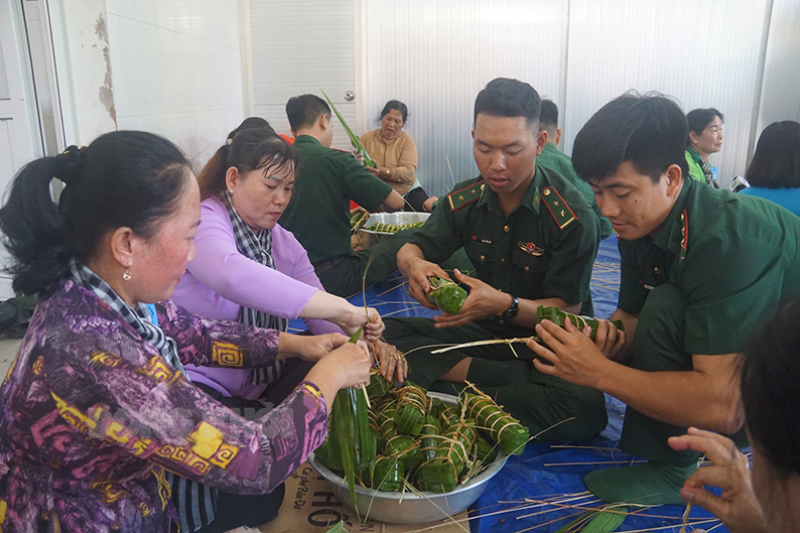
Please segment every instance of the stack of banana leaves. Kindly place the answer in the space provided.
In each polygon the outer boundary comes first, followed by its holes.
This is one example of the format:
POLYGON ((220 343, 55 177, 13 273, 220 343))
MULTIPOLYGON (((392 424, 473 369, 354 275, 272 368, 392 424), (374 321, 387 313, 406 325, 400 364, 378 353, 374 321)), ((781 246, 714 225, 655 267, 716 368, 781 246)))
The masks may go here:
POLYGON ((376 372, 367 388, 370 404, 369 409, 361 393, 349 402, 337 396, 333 409, 328 439, 316 452, 317 458, 330 469, 343 476, 348 483, 352 501, 355 506, 355 484, 381 491, 402 491, 408 482, 419 490, 440 493, 449 492, 493 462, 500 449, 509 454, 522 454, 529 437, 528 430, 504 411, 490 398, 484 394, 463 393, 457 405, 445 405, 439 399, 429 397, 424 388, 409 382, 397 389, 376 372))
MULTIPOLYGON (((587 326, 592 328, 591 339, 594 340, 597 332, 599 321, 597 318, 582 316, 563 311, 557 307, 547 307, 539 305, 537 309, 537 323, 545 319, 552 321, 559 326, 564 327, 567 318, 581 331, 587 326)), ((616 326, 619 330, 624 331, 624 323, 620 320, 609 321, 616 326)))

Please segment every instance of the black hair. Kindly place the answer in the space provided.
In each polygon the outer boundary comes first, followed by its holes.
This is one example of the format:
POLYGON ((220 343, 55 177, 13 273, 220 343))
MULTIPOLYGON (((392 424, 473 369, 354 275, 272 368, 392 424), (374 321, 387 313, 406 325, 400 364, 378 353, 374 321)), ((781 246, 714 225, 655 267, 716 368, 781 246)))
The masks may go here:
POLYGON ((800 390, 796 382, 800 376, 800 358, 796 355, 800 342, 800 301, 793 301, 781 307, 775 316, 763 323, 752 338, 741 358, 741 389, 745 415, 745 423, 754 446, 758 448, 768 460, 774 471, 783 477, 800 473, 800 390))
POLYGON ((596 179, 601 180, 612 174, 625 162, 631 162, 638 173, 649 176, 656 184, 669 166, 675 164, 680 166, 684 178, 689 175, 685 155, 685 141, 688 129, 685 116, 679 106, 671 99, 658 93, 649 93, 642 96, 635 92, 629 92, 609 102, 593 115, 576 136, 573 147, 572 162, 574 169, 583 180, 596 179))
MULTIPOLYGON (((687 120, 689 131, 693 132, 698 136, 702 135, 703 130, 718 116, 724 123, 724 117, 721 112, 714 108, 701 109, 703 108, 690 111, 687 115, 687 120)), ((691 142, 687 131, 686 147, 690 146, 691 142)))
POLYGON ((538 127, 541 104, 539 95, 535 89, 528 84, 515 79, 503 78, 496 78, 488 83, 484 89, 477 96, 474 108, 474 120, 477 120, 477 116, 482 113, 487 115, 503 117, 524 117, 530 130, 538 131, 538 127))
POLYGON ((800 123, 793 121, 783 121, 770 124, 762 133, 759 139, 756 150, 745 176, 751 186, 775 189, 780 188, 800 188, 800 123))
POLYGON ((407 106, 403 103, 397 100, 391 100, 387 102, 380 114, 380 119, 381 119, 392 110, 398 110, 401 114, 404 125, 407 122, 408 112, 407 106))
POLYGON ((286 105, 286 112, 292 131, 297 132, 302 128, 312 126, 317 119, 324 114, 331 115, 331 110, 327 103, 321 98, 315 95, 307 94, 290 98, 286 105))
POLYGON ((226 175, 229 168, 234 167, 242 174, 256 169, 277 168, 288 166, 295 170, 297 161, 297 156, 290 146, 280 137, 261 128, 241 129, 241 125, 237 130, 232 131, 225 145, 219 148, 197 176, 202 200, 222 193, 226 188, 226 175))
POLYGON ((541 128, 545 126, 552 126, 557 128, 558 124, 558 108, 554 102, 548 99, 546 99, 541 101, 541 107, 539 119, 540 127, 541 128))
POLYGON ((278 135, 268 122, 267 120, 261 117, 254 117, 247 117, 238 127, 229 133, 227 139, 232 139, 240 131, 247 129, 259 129, 264 131, 269 134, 277 136, 278 135))
POLYGON ((176 210, 181 193, 188 182, 190 166, 180 149, 166 139, 150 133, 134 131, 118 131, 102 135, 85 148, 71 147, 59 156, 39 158, 23 167, 14 179, 7 201, 0 211, 0 228, 5 236, 4 244, 14 260, 7 270, 13 277, 13 289, 24 294, 39 292, 66 275, 72 257, 84 263, 94 255, 103 236, 119 227, 130 227, 136 235, 148 238, 155 234, 161 221, 176 210), (51 181, 55 177, 66 183, 57 205, 51 197, 51 181))

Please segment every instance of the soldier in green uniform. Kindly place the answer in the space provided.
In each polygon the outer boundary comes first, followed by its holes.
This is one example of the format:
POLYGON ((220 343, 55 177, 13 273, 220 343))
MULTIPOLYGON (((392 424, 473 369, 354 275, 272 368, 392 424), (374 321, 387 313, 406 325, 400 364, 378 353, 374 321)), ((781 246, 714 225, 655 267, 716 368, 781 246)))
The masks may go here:
POLYGON ((555 103, 546 99, 541 102, 540 123, 540 129, 547 132, 547 143, 542 152, 537 158, 537 163, 546 168, 558 172, 576 186, 599 220, 600 224, 600 240, 606 239, 612 232, 611 223, 602 215, 594 197, 594 193, 589 184, 579 178, 572 165, 571 158, 567 155, 559 151, 557 147, 561 137, 561 131, 558 127, 558 109, 555 103))
MULTIPOLYGON (((698 453, 671 450, 666 439, 685 433, 688 425, 731 435, 740 430, 743 420, 736 377, 738 356, 761 321, 772 314, 784 300, 800 294, 800 220, 786 209, 762 200, 713 189, 688 177, 683 150, 687 132, 686 118, 675 102, 660 96, 624 95, 601 108, 576 136, 572 160, 577 173, 591 184, 603 214, 608 218, 619 237, 622 270, 618 310, 611 317, 623 320, 629 340, 604 354, 595 345, 569 325, 564 331, 546 320, 535 327, 548 347, 529 342, 529 346, 548 363, 533 361, 540 373, 592 387, 616 397, 628 404, 620 449, 649 461, 642 465, 591 472, 585 479, 588 489, 605 501, 644 504, 684 504, 678 493, 685 479, 696 467, 698 453)), ((612 338, 604 332, 598 332, 599 343, 614 342, 612 338)))
POLYGON ((306 250, 317 275, 327 292, 346 297, 360 291, 366 266, 370 265, 366 280, 368 286, 383 280, 396 269, 396 253, 405 241, 403 235, 397 235, 385 240, 374 248, 356 253, 350 247, 349 205, 352 200, 370 211, 395 211, 403 208, 404 200, 392 187, 369 172, 357 162, 351 153, 330 149, 333 133, 330 117, 331 110, 325 101, 313 94, 290 98, 286 108, 292 132, 296 137, 293 147, 299 155, 298 173, 291 200, 280 220, 281 226, 291 231, 306 250))
POLYGON ((589 297, 589 282, 598 244, 598 221, 578 191, 565 178, 536 164, 535 159, 545 144, 545 134, 539 131, 539 96, 529 84, 502 78, 491 81, 476 98, 473 154, 482 176, 461 182, 439 203, 425 224, 398 253, 398 265, 409 280, 409 292, 423 305, 433 308, 426 295, 429 291, 428 275, 448 276, 438 264, 463 245, 477 272, 474 278, 455 272, 456 279, 471 290, 459 314, 444 314, 432 320, 420 318, 386 319, 386 339, 407 354, 411 382, 452 392, 450 384, 470 381, 492 396, 542 440, 571 440, 589 437, 603 430, 607 421, 603 394, 590 388, 576 386, 536 371, 530 361, 534 354, 522 344, 515 345, 516 354, 506 345, 485 346, 433 355, 429 346, 532 335, 537 305, 556 306, 576 313, 589 297))

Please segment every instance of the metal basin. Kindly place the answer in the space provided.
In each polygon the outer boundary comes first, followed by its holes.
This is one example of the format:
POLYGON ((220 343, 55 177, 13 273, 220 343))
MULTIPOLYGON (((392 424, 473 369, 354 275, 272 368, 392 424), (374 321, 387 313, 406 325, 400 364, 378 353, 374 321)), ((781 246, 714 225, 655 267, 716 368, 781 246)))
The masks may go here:
MULTIPOLYGON (((500 449, 497 458, 484 470, 479 475, 462 485, 458 485, 454 491, 443 494, 423 492, 421 497, 406 491, 404 495, 398 492, 384 492, 356 486, 356 496, 358 507, 363 519, 369 509, 368 518, 388 523, 401 524, 411 524, 437 522, 456 515, 474 503, 486 489, 488 483, 503 467, 509 457, 500 449)), ((330 484, 332 491, 343 504, 352 509, 350 494, 345 480, 334 473, 324 465, 312 454, 309 458, 309 462, 330 484)), ((445 404, 457 405, 457 398, 451 395, 429 392, 429 396, 441 399, 445 404)))
POLYGON ((359 231, 374 235, 392 235, 391 233, 381 232, 377 232, 365 228, 380 223, 394 225, 412 224, 419 222, 424 222, 430 215, 430 213, 410 212, 399 212, 387 213, 383 212, 370 214, 364 225, 359 231))

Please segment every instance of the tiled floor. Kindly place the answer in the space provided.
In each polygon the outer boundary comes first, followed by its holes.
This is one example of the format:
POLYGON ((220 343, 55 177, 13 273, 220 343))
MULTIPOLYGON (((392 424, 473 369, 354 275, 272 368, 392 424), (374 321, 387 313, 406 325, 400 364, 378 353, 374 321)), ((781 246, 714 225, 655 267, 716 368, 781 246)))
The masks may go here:
POLYGON ((10 339, 3 335, 4 336, 0 336, 0 382, 4 379, 8 369, 17 353, 17 352, 22 341, 22 339, 10 339))

